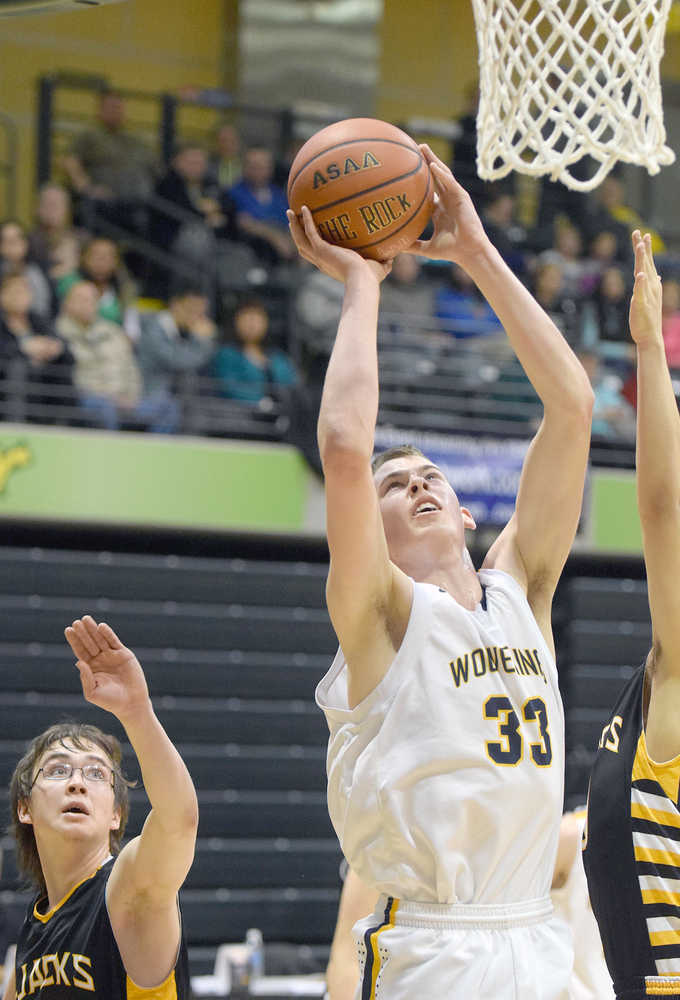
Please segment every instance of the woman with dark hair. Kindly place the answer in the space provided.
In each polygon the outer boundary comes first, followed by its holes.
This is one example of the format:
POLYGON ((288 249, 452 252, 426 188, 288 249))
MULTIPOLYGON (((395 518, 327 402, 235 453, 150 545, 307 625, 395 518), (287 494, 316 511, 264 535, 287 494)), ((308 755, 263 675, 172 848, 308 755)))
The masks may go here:
POLYGON ((265 306, 259 299, 250 298, 241 302, 234 313, 233 322, 234 343, 223 345, 217 352, 213 361, 213 372, 219 383, 221 394, 226 397, 256 404, 264 397, 275 395, 278 388, 294 386, 298 381, 298 375, 292 362, 283 351, 267 345, 266 340, 269 329, 269 317, 265 306))
POLYGON ((124 327, 130 335, 136 330, 136 321, 130 316, 136 296, 135 287, 121 261, 119 249, 114 241, 104 237, 97 236, 90 240, 83 249, 79 268, 61 278, 56 287, 59 298, 62 302, 72 287, 83 280, 91 282, 96 286, 98 294, 98 316, 104 319, 124 327), (128 329, 131 323, 133 329, 128 329))
POLYGON ((193 860, 198 819, 196 792, 185 766, 154 713, 142 668, 132 651, 124 646, 111 628, 84 615, 64 631, 76 659, 85 700, 112 713, 120 721, 138 760, 151 809, 140 834, 120 849, 128 812, 127 783, 122 773, 119 741, 94 726, 72 723, 54 725, 35 738, 14 771, 9 790, 19 866, 39 890, 30 906, 18 937, 15 966, 8 977, 3 1000, 17 1000, 38 992, 57 997, 74 995, 75 990, 87 990, 106 1000, 162 996, 179 1000, 189 995, 188 962, 177 895, 193 860))

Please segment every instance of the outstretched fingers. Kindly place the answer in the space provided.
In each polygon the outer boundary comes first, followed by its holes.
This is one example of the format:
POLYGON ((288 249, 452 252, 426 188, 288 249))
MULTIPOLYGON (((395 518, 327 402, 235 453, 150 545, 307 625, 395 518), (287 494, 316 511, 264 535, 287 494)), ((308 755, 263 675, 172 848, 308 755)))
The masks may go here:
POLYGON ((100 623, 98 626, 98 633, 100 638, 106 645, 106 647, 114 650, 121 650, 125 648, 124 645, 111 627, 106 623, 100 623))
POLYGON ((89 660, 98 654, 99 650, 99 646, 92 638, 82 619, 77 619, 70 626, 65 629, 65 636, 75 655, 78 659, 89 660))
POLYGON ((111 627, 105 623, 98 624, 90 615, 85 615, 81 619, 77 619, 64 630, 65 637, 77 659, 88 663, 102 652, 124 649, 123 645, 111 627))

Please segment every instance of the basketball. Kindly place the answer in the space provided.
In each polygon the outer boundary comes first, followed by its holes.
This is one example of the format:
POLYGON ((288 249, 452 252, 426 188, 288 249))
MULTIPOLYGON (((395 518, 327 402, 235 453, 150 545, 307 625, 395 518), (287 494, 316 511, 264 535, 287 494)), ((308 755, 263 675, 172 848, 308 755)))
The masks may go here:
POLYGON ((309 208, 320 235, 327 241, 356 251, 366 258, 377 260, 389 260, 409 246, 421 235, 431 216, 434 202, 434 191, 429 167, 415 141, 400 129, 384 121, 366 118, 356 118, 339 121, 321 130, 311 137, 298 152, 290 169, 287 193, 290 207, 299 218, 303 204, 309 208))

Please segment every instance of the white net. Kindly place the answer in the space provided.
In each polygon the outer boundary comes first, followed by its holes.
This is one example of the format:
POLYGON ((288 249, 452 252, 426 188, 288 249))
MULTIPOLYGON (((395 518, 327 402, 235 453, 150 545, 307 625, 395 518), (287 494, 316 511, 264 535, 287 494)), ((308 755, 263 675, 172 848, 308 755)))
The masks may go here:
POLYGON ((477 163, 479 176, 492 181, 514 171, 535 176, 547 175, 575 190, 589 190, 597 186, 618 161, 645 166, 651 175, 676 159, 666 143, 659 69, 671 0, 473 0, 480 63, 480 101, 477 119, 478 141, 477 163), (584 177, 584 156, 591 157, 588 176, 584 177))

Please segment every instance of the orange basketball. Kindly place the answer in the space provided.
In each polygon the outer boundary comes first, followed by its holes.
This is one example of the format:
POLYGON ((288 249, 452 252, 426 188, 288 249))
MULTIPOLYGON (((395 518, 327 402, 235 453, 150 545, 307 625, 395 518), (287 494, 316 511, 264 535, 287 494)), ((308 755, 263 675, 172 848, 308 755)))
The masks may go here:
POLYGON ((337 122, 319 131, 307 141, 297 154, 290 169, 287 193, 291 209, 299 216, 303 204, 308 206, 321 236, 327 241, 355 250, 366 258, 385 261, 397 255, 421 235, 432 214, 434 192, 429 168, 417 144, 405 132, 386 122, 367 118, 355 118, 337 122))

